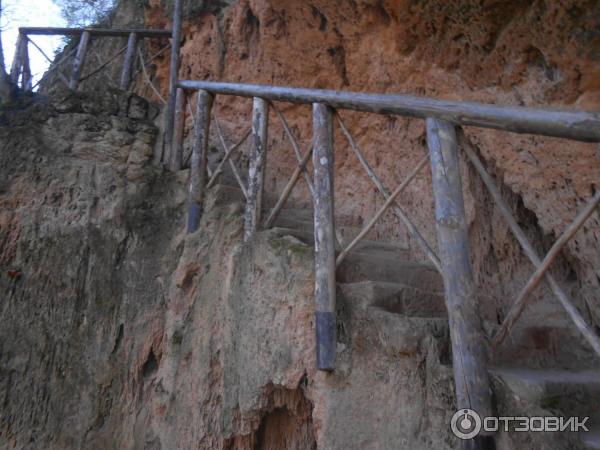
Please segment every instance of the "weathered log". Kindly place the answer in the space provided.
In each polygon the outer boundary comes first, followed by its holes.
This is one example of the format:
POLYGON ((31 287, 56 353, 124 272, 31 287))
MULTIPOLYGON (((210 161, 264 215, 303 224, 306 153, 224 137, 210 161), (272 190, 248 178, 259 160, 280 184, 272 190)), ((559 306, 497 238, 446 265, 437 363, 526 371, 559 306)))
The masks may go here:
POLYGON ((201 215, 203 211, 206 189, 208 143, 211 112, 213 101, 213 96, 206 91, 200 90, 198 94, 196 117, 196 123, 194 129, 194 138, 192 152, 190 174, 190 195, 188 219, 188 233, 194 233, 198 228, 201 215))
POLYGON ((169 30, 137 29, 115 29, 87 28, 72 28, 50 27, 19 27, 19 32, 25 35, 54 35, 75 36, 79 36, 86 32, 94 36, 117 37, 126 37, 135 32, 140 38, 169 38, 173 33, 169 30))
POLYGON ((16 45, 12 63, 10 73, 10 78, 13 84, 17 85, 19 78, 21 74, 22 66, 22 48, 24 43, 27 38, 23 33, 19 33, 17 37, 16 45))
POLYGON ((125 56, 121 75, 120 86, 121 90, 129 90, 130 83, 132 70, 135 59, 138 36, 135 32, 129 33, 127 48, 125 56))
MULTIPOLYGON (((508 205, 497 188, 492 178, 485 169, 481 160, 475 153, 462 134, 460 138, 462 148, 478 173, 512 232, 528 257, 535 267, 539 268, 542 262, 538 254, 513 216, 508 205)), ((600 340, 583 319, 578 311, 550 273, 546 272, 544 276, 545 280, 556 297, 568 313, 579 330, 594 349, 600 356, 600 340)), ((500 345, 510 330, 501 328, 502 333, 497 333, 492 342, 494 346, 500 345)))
POLYGON ((77 52, 75 56, 73 64, 73 68, 71 78, 69 84, 69 88, 75 90, 77 89, 85 61, 88 46, 90 38, 90 32, 84 31, 81 36, 77 52))
POLYGON ((264 178, 266 169, 266 164, 268 121, 269 103, 260 98, 254 98, 253 106, 252 129, 252 145, 249 156, 248 178, 247 185, 247 198, 245 214, 244 235, 244 241, 250 240, 259 227, 261 216, 264 178))
POLYGON ((174 124, 176 85, 178 79, 179 61, 180 46, 181 40, 182 14, 182 4, 183 0, 174 0, 172 37, 170 61, 169 84, 169 91, 167 103, 167 109, 165 117, 165 139, 166 146, 170 146, 173 141, 174 124))
POLYGON ((337 337, 336 328, 335 234, 334 223, 334 183, 333 120, 332 122, 333 110, 327 105, 316 103, 313 107, 313 156, 315 196, 314 201, 315 272, 316 347, 317 370, 333 371, 335 362, 337 337))
POLYGON ((483 417, 492 415, 491 391, 489 378, 486 366, 486 355, 485 338, 475 299, 475 288, 469 256, 467 226, 461 182, 455 129, 453 124, 435 119, 427 119, 427 136, 432 172, 432 178, 439 251, 444 277, 445 300, 448 314, 451 340, 454 376, 458 409, 469 408, 475 410, 483 417))
MULTIPOLYGON (((396 215, 404 224, 412 237, 418 243, 422 250, 441 275, 442 271, 440 260, 428 243, 397 202, 396 201, 392 210, 396 215)), ((348 130, 339 113, 335 112, 338 122, 353 151, 357 157, 373 183, 386 200, 390 197, 389 191, 384 185, 380 179, 375 173, 366 159, 362 151, 348 130)))
POLYGON ((26 37, 23 41, 22 52, 21 61, 22 59, 22 86, 21 86, 24 91, 30 91, 32 88, 32 78, 28 48, 29 41, 26 37))
POLYGON ((254 97, 258 96, 273 101, 281 101, 295 103, 324 103, 336 109, 349 109, 361 111, 424 118, 433 117, 457 124, 499 129, 519 133, 528 133, 567 138, 584 141, 600 142, 600 113, 555 110, 491 105, 482 103, 449 101, 402 95, 374 94, 298 88, 219 82, 180 80, 178 85, 186 89, 205 89, 216 94, 254 97))
POLYGON ((299 178, 301 173, 303 173, 308 162, 312 154, 312 148, 310 148, 297 166, 273 209, 272 210, 264 225, 265 228, 270 228, 277 217, 280 211, 283 207, 299 178))
POLYGON ((176 94, 176 99, 175 118, 173 142, 171 147, 170 164, 171 171, 176 172, 182 169, 183 145, 185 121, 186 92, 182 89, 178 88, 176 94))
POLYGON ((395 201, 396 197, 405 189, 412 180, 424 166, 427 163, 428 155, 422 159, 406 178, 387 199, 384 204, 370 221, 344 250, 339 254, 336 260, 336 266, 340 266, 346 256, 366 235, 372 228, 379 219, 395 201))
MULTIPOLYGON (((518 319, 531 298, 529 295, 539 284, 550 267, 563 248, 579 229, 594 211, 600 202, 600 191, 598 191, 574 220, 565 230, 549 251, 517 298, 505 318, 493 341, 495 345, 499 344, 510 331, 514 324, 518 319)), ((583 318, 579 313, 574 305, 569 302, 564 302, 563 305, 580 331, 596 352, 600 355, 600 341, 594 332, 585 322, 583 318)))

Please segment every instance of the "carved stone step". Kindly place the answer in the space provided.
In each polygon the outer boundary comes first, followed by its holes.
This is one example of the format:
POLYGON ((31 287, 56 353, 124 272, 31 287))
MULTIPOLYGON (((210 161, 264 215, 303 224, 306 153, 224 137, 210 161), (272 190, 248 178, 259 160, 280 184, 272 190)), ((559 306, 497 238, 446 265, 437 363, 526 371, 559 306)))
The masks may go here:
MULTIPOLYGON (((570 370, 535 369, 519 367, 497 367, 489 370, 497 402, 497 412, 498 416, 521 417, 540 417, 550 416, 567 418, 578 417, 580 422, 571 422, 571 424, 582 423, 584 417, 590 417, 584 424, 590 430, 597 429, 600 417, 598 406, 600 399, 600 373, 599 369, 578 371, 570 370)), ((509 433, 510 444, 507 448, 597 448, 599 434, 582 429, 576 433, 570 431, 570 424, 566 422, 567 430, 562 432, 529 432, 509 433)), ((537 422, 535 426, 541 426, 541 422, 537 422)))
POLYGON ((589 424, 593 425, 600 416, 600 411, 597 406, 600 402, 600 370, 592 369, 580 371, 506 367, 490 369, 490 373, 500 387, 518 403, 526 407, 536 405, 545 410, 564 416, 590 416, 589 424))
MULTIPOLYGON (((407 259, 408 255, 408 246, 405 244, 397 242, 386 242, 363 239, 354 247, 351 253, 374 253, 387 256, 391 258, 396 258, 407 259)), ((311 227, 299 228, 276 227, 274 230, 283 235, 285 234, 293 236, 309 245, 314 245, 314 232, 311 227)))
POLYGON ((346 298, 356 303, 379 308, 392 313, 410 317, 430 317, 441 318, 448 317, 443 297, 443 293, 424 290, 398 283, 371 281, 363 281, 356 283, 340 283, 338 287, 346 298))
POLYGON ((220 206, 235 202, 241 202, 245 204, 245 199, 244 195, 241 190, 237 187, 224 184, 215 184, 210 190, 210 195, 214 197, 215 204, 220 206))
MULTIPOLYGON (((278 215, 277 219, 283 218, 282 219, 300 222, 310 222, 312 225, 314 218, 314 214, 312 206, 305 208, 283 208, 278 215)), ((355 220, 352 216, 336 214, 335 221, 336 219, 336 226, 356 226, 355 220)))
MULTIPOLYGON (((298 220, 289 218, 284 215, 280 215, 274 222, 275 227, 291 229, 301 230, 309 232, 314 232, 314 225, 312 220, 298 220)), ((342 226, 338 225, 336 228, 337 238, 344 242, 349 241, 351 237, 359 233, 360 229, 356 227, 342 226)))
MULTIPOLYGON (((526 366, 530 368, 545 368, 579 370, 595 368, 599 365, 597 357, 593 351, 570 324, 557 325, 548 321, 537 323, 528 321, 517 325, 501 345, 495 349, 491 356, 491 363, 495 366, 526 366), (563 350, 569 348, 568 353, 563 350)), ((500 325, 485 323, 489 336, 494 335, 500 325)))
POLYGON ((399 283, 425 290, 439 292, 443 292, 443 282, 442 278, 434 267, 428 264, 404 260, 400 258, 383 255, 378 252, 369 252, 359 253, 355 252, 349 254, 338 269, 337 274, 338 281, 346 283, 364 281, 379 281, 399 283))
MULTIPOLYGON (((338 319, 348 326, 344 329, 351 334, 349 352, 358 353, 365 352, 370 355, 374 352, 386 353, 394 361, 401 355, 407 356, 434 345, 438 360, 446 369, 450 365, 450 345, 448 320, 444 317, 437 317, 437 307, 433 306, 429 311, 424 307, 419 310, 413 310, 414 316, 408 315, 406 310, 402 311, 402 300, 395 303, 385 296, 377 294, 376 283, 368 282, 364 283, 337 283, 337 295, 339 308, 338 319)), ((408 295, 416 290, 407 286, 396 285, 394 286, 380 286, 384 291, 395 292, 401 298, 403 290, 408 295)), ((425 293, 420 293, 425 298, 425 293)))

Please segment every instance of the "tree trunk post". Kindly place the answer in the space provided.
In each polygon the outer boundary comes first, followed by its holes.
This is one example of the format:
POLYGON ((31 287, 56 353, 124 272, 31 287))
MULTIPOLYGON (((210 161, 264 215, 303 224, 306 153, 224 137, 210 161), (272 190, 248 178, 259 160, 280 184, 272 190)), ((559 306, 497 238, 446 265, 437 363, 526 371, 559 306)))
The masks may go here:
POLYGON ((188 219, 188 233, 193 233, 198 229, 200 219, 204 205, 207 177, 207 164, 208 144, 211 110, 213 102, 213 95, 201 89, 198 93, 195 130, 191 161, 190 176, 190 195, 188 219))
POLYGON ((186 94, 184 90, 178 87, 176 94, 175 122, 174 127, 173 143, 171 147, 170 162, 170 167, 173 172, 181 170, 182 165, 183 145, 185 118, 186 94))
POLYGON ((17 38, 15 50, 10 72, 10 79, 12 83, 16 86, 18 82, 22 67, 22 49, 26 36, 21 33, 19 33, 17 38))
POLYGON ((269 107, 268 102, 263 99, 255 97, 253 103, 252 130, 252 146, 250 150, 247 189, 247 200, 245 213, 244 236, 244 241, 250 240, 258 228, 261 220, 263 188, 266 164, 269 107))
POLYGON ((333 128, 333 109, 324 104, 314 103, 313 108, 313 143, 314 189, 315 193, 314 204, 315 267, 316 352, 317 366, 318 370, 332 371, 334 367, 337 340, 336 331, 335 233, 334 228, 334 188, 333 179, 334 175, 333 128))
MULTIPOLYGON (((452 347, 455 386, 458 409, 472 409, 482 417, 492 416, 491 389, 486 364, 486 342, 476 304, 475 289, 469 255, 468 236, 458 156, 458 147, 454 125, 446 121, 429 118, 426 123, 428 144, 431 164, 436 223, 440 259, 444 276, 445 299, 448 315, 452 347)), ((466 442, 466 448, 483 449, 493 444, 493 436, 480 436, 466 442)))
POLYGON ((69 84, 69 88, 75 90, 77 89, 85 61, 88 46, 90 38, 90 31, 84 31, 81 36, 77 52, 74 60, 72 74, 69 84))
MULTIPOLYGON (((169 80, 169 96, 167 102, 167 109, 165 117, 165 139, 163 147, 167 147, 172 145, 173 140, 176 100, 176 92, 178 77, 181 38, 182 18, 182 0, 174 0, 171 50, 169 80)), ((168 165, 168 159, 163 162, 168 165)))
POLYGON ((126 91, 129 90, 131 78, 132 67, 135 60, 138 37, 136 32, 129 33, 127 48, 125 56, 121 75, 120 86, 121 89, 126 91))
POLYGON ((21 86, 24 91, 30 91, 32 88, 32 77, 28 49, 28 38, 25 36, 23 40, 21 62, 22 60, 22 86, 21 86))

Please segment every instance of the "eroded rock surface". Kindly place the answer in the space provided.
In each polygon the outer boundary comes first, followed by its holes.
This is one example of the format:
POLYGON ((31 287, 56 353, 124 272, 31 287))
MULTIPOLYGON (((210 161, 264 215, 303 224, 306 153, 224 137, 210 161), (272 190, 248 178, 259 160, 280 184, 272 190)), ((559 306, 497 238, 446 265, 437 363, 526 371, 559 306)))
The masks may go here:
MULTIPOLYGON (((187 236, 184 229, 188 171, 168 175, 151 162, 157 160, 154 109, 138 97, 110 92, 104 96, 62 96, 32 105, 0 131, 0 446, 15 448, 389 449, 394 448, 458 448, 447 426, 454 402, 446 321, 438 292, 421 292, 432 280, 406 288, 362 280, 364 259, 339 276, 339 369, 332 375, 314 371, 313 258, 310 239, 276 229, 261 233, 250 245, 242 246, 242 197, 223 184, 212 190, 199 232, 187 236)), ((598 2, 457 2, 307 2, 257 0, 189 3, 185 25, 181 77, 380 92, 398 92, 519 105, 599 109, 598 2)), ((600 163, 595 145, 469 129, 465 134, 485 160, 517 218, 540 252, 546 250, 600 183, 600 163)), ((463 160, 463 181, 480 305, 488 331, 493 330, 532 271, 476 175, 463 160)), ((540 290, 538 303, 526 314, 512 341, 495 355, 495 363, 588 369, 598 365, 548 292, 540 290)), ((416 120, 341 112, 374 168, 393 189, 425 153, 424 124, 416 120)), ((597 292, 600 285, 600 220, 596 212, 554 265, 553 273, 597 331, 600 321, 597 292)), ((336 130, 336 214, 345 227, 363 225, 383 202, 336 130)), ((400 200, 430 242, 435 243, 430 174, 424 169, 400 200)), ((283 132, 272 115, 266 191, 279 193, 296 163, 283 132)), ((544 397, 545 404, 531 405, 538 387, 520 391, 505 380, 497 381, 500 407, 525 413, 556 411, 556 399, 544 397)), ((230 145, 249 127, 250 101, 218 98, 215 107, 230 145)), ((397 219, 388 213, 370 238, 411 244, 403 259, 423 260, 397 219)), ((281 106, 305 150, 310 142, 310 108, 281 106)), ((527 436, 501 437, 502 448, 552 446, 558 442, 527 436)), ((168 25, 168 16, 158 0, 145 9, 147 26, 168 25)), ((287 207, 307 208, 310 204, 306 188, 300 184, 287 207)), ((150 72, 164 91, 168 58, 158 60, 150 72)), ((211 161, 218 159, 218 139, 212 130, 211 161)), ((151 97, 140 82, 135 89, 151 97)))
MULTIPOLYGON (((180 78, 217 80, 373 92, 404 93, 456 100, 469 100, 508 105, 596 110, 600 109, 599 3, 582 0, 559 2, 436 1, 297 1, 243 0, 207 4, 186 3, 180 78)), ((466 134, 511 203, 514 213, 542 254, 600 186, 600 162, 597 145, 495 131, 467 128, 466 134)), ((503 316, 531 272, 531 266, 515 242, 476 174, 463 162, 463 182, 470 226, 472 257, 488 317, 503 316)), ((376 172, 391 190, 399 184, 426 153, 424 123, 420 120, 341 111, 342 116, 376 172)), ((600 239, 600 219, 595 214, 566 249, 554 272, 595 327, 600 325, 600 310, 594 299, 600 284, 598 243, 600 239)), ((384 202, 355 157, 337 126, 335 138, 335 173, 336 215, 353 218, 356 225, 366 224, 384 202)), ((435 237, 430 172, 425 168, 402 194, 401 204, 433 246, 435 237)), ((281 192, 296 163, 291 148, 273 113, 269 134, 269 152, 266 185, 269 192, 281 192)), ((216 111, 232 143, 238 141, 250 124, 251 100, 220 96, 216 101, 216 111)), ((311 135, 310 107, 280 104, 304 150, 309 148, 311 135)), ((415 258, 424 258, 399 220, 390 212, 375 226, 375 233, 381 240, 409 241, 415 258)), ((169 25, 164 2, 153 0, 146 10, 146 22, 153 26, 169 25)), ((300 184, 292 194, 291 203, 302 206, 310 204, 305 186, 300 184)), ((156 82, 166 89, 167 58, 155 63, 156 82)), ((218 139, 212 135, 213 148, 219 149, 218 139)))
POLYGON ((41 101, 11 119, 10 128, 2 128, 2 152, 1 305, 1 446, 11 448, 184 448, 228 449, 391 448, 398 442, 416 446, 453 447, 444 424, 452 404, 451 373, 440 365, 440 352, 447 351, 447 332, 443 319, 424 327, 360 296, 340 292, 341 308, 340 369, 334 376, 314 371, 313 246, 277 229, 260 233, 251 245, 241 245, 243 204, 228 185, 217 185, 211 193, 199 232, 187 236, 184 229, 187 171, 168 175, 150 164, 156 130, 147 117, 149 108, 137 98, 116 93, 105 97, 69 96, 45 103, 41 101))

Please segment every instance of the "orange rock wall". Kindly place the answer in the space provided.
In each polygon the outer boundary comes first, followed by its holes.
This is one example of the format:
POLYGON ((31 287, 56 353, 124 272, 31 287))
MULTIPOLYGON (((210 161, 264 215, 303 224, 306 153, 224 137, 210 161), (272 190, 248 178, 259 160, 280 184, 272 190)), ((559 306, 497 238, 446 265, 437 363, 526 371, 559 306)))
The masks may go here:
MULTIPOLYGON (((438 1, 293 1, 245 0, 218 7, 209 2, 204 11, 185 17, 180 78, 201 79, 361 91, 415 94, 454 100, 474 100, 496 104, 600 110, 600 2, 579 0, 551 1, 438 1)), ((600 162, 597 145, 469 128, 466 135, 481 153, 539 251, 546 250, 600 184, 600 162)), ((479 180, 465 162, 463 182, 471 231, 472 256, 484 306, 491 317, 500 316, 532 271, 479 180)), ((426 152, 423 120, 342 111, 347 124, 375 170, 391 189, 400 182, 426 152)), ((599 219, 596 213, 571 243, 554 271, 575 298, 588 320, 600 323, 596 292, 600 284, 599 219)), ((383 202, 337 128, 335 138, 336 214, 351 215, 358 224, 365 223, 383 202)), ((435 242, 430 173, 425 169, 402 195, 401 202, 431 243, 435 242)), ((267 190, 279 193, 293 170, 294 158, 276 116, 271 114, 267 190)), ((218 97, 216 109, 229 141, 234 143, 250 124, 250 100, 218 97)), ((310 107, 280 105, 306 150, 310 141, 310 107)), ((406 230, 390 212, 376 227, 379 238, 409 240, 406 230)), ((171 26, 159 0, 152 0, 145 16, 148 26, 171 26)), ((156 64, 156 77, 165 92, 169 64, 167 56, 156 64)), ((290 202, 305 205, 309 203, 306 187, 299 185, 290 202)), ((412 242, 416 257, 423 258, 412 242)))

